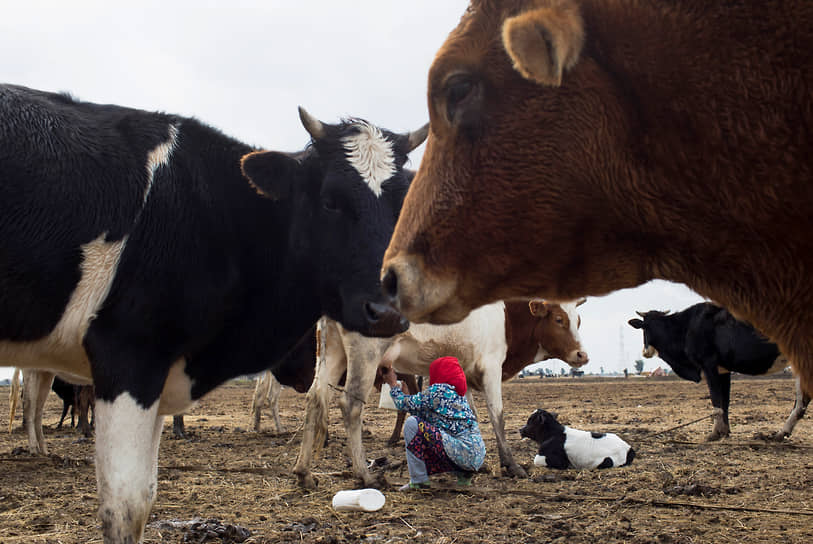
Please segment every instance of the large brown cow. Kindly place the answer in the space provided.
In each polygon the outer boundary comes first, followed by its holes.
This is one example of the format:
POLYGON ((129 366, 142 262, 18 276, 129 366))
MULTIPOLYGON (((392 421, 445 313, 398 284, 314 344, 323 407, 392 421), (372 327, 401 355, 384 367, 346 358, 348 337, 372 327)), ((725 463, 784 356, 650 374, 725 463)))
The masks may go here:
POLYGON ((474 0, 435 58, 429 74, 428 96, 431 124, 427 148, 384 260, 382 279, 394 302, 411 321, 442 323, 458 321, 472 309, 495 299, 532 295, 558 300, 605 293, 658 278, 681 282, 745 318, 775 341, 793 362, 808 392, 813 392, 813 58, 813 2, 784 0, 687 0, 680 2, 633 0, 474 0))

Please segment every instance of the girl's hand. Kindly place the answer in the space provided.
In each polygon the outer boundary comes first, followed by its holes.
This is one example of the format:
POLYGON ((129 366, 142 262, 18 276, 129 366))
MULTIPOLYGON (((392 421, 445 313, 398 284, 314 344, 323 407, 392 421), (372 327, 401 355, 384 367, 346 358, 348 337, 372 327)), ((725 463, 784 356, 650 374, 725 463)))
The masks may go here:
POLYGON ((385 382, 391 387, 395 387, 397 384, 396 372, 390 367, 388 368, 382 368, 382 376, 385 382))

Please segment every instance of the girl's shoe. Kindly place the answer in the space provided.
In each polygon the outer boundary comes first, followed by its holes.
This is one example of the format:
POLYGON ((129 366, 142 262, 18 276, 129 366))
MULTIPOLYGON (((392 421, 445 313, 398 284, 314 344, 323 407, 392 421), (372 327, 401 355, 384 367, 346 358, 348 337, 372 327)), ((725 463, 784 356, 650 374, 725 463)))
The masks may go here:
POLYGON ((422 490, 430 489, 431 485, 429 481, 424 482, 416 483, 410 482, 400 487, 398 491, 422 490))
POLYGON ((457 473, 457 486, 464 487, 471 486, 472 482, 473 474, 471 473, 457 473))

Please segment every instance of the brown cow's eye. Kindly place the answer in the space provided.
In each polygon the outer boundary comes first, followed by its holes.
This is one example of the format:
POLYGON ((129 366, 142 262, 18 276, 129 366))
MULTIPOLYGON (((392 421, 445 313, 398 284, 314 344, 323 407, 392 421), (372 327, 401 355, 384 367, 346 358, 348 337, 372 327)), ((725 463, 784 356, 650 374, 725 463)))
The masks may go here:
POLYGON ((445 92, 446 106, 448 119, 452 122, 455 120, 459 107, 472 92, 475 88, 475 82, 467 75, 457 75, 448 80, 445 87, 445 92))

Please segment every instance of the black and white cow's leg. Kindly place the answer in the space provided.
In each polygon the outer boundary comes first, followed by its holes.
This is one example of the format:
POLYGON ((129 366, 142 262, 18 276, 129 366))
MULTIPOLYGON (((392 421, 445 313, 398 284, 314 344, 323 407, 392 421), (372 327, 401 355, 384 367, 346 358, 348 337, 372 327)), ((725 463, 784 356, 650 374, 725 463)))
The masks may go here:
POLYGON ((811 400, 811 396, 804 392, 802 388, 800 379, 797 377, 795 381, 795 403, 793 408, 783 427, 783 429, 773 435, 773 439, 777 441, 781 441, 790 436, 799 420, 803 418, 807 408, 811 400))
POLYGON ((157 468, 158 452, 164 419, 159 413, 159 404, 164 413, 179 413, 189 405, 191 384, 183 369, 184 365, 172 365, 171 356, 161 355, 161 350, 146 343, 148 335, 136 334, 128 338, 122 330, 100 316, 92 324, 85 336, 84 344, 90 363, 95 388, 96 452, 96 469, 99 503, 99 514, 105 544, 136 544, 140 542, 157 490, 157 468))
POLYGON ((46 371, 34 370, 23 370, 23 410, 25 417, 25 425, 28 437, 29 449, 32 454, 48 455, 47 447, 42 427, 43 410, 54 379, 54 374, 46 371))
POLYGON ((730 393, 730 372, 720 374, 716 367, 707 369, 706 376, 709 391, 713 407, 712 415, 713 425, 713 429, 706 437, 705 441, 715 441, 730 435, 730 428, 728 422, 728 401, 730 393))
POLYGON ((501 364, 487 364, 485 369, 493 371, 484 377, 483 381, 485 388, 485 397, 490 420, 496 437, 501 466, 506 467, 509 474, 516 477, 527 477, 528 475, 525 469, 515 462, 505 436, 501 383, 501 377, 502 368, 501 364))
POLYGON ((158 450, 164 418, 158 415, 159 400, 155 400, 151 406, 144 408, 128 391, 120 394, 112 401, 97 397, 96 402, 96 470, 100 507, 99 511, 105 544, 135 544, 141 541, 141 537, 156 495, 158 450))

